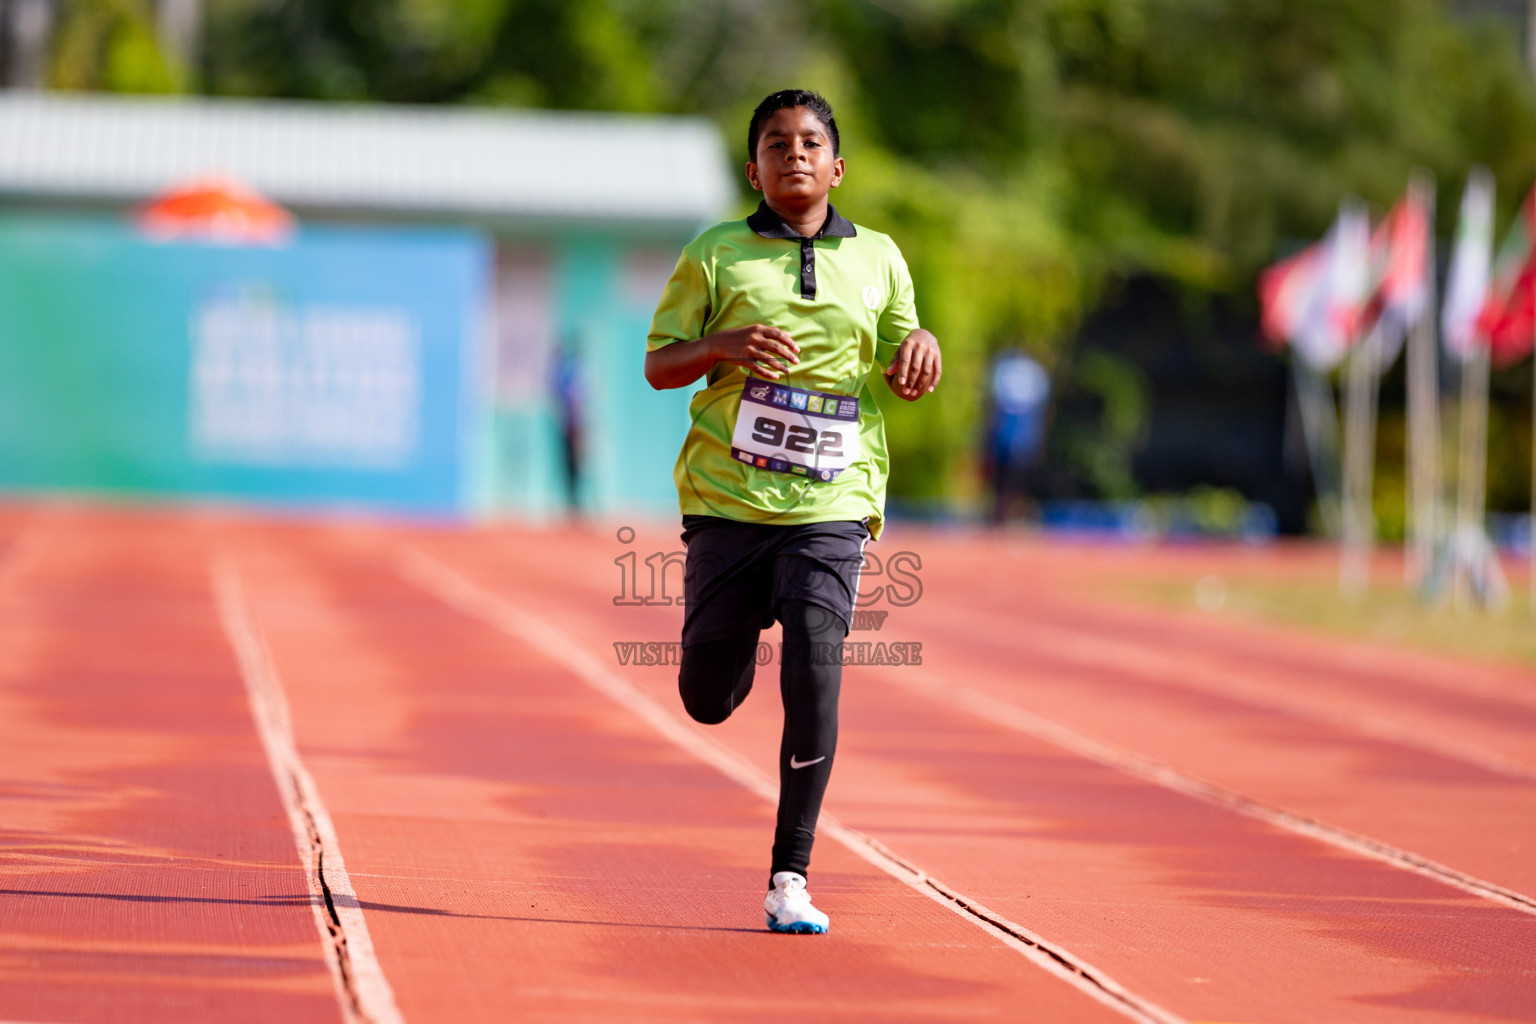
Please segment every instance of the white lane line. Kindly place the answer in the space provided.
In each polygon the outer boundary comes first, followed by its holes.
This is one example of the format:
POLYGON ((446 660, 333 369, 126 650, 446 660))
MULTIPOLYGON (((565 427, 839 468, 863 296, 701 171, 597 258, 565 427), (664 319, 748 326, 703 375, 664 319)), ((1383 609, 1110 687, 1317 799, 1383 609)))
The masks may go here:
MULTIPOLYGON (((529 613, 438 560, 414 548, 406 548, 398 565, 403 575, 462 613, 484 622, 545 654, 655 729, 659 734, 773 805, 777 804, 777 784, 737 753, 704 736, 634 686, 549 621, 529 613)), ((818 828, 861 858, 967 920, 1044 969, 1103 1004, 1143 1024, 1186 1024, 1185 1019, 1124 988, 1101 970, 1016 923, 994 913, 892 853, 881 844, 823 814, 818 828)))
POLYGON ((235 564, 225 556, 215 560, 210 570, 221 622, 237 657, 255 724, 291 825, 298 853, 313 897, 311 903, 343 1013, 349 1024, 405 1024, 377 958, 359 901, 346 870, 335 828, 312 778, 300 759, 293 736, 288 702, 265 645, 249 611, 235 564))
POLYGON ((1077 755, 1191 797, 1228 809, 1393 867, 1417 873, 1470 894, 1524 913, 1536 915, 1536 898, 1465 873, 1390 844, 1268 804, 1085 734, 1034 712, 959 683, 934 677, 931 673, 914 674, 861 666, 858 670, 872 672, 886 682, 924 698, 1046 742, 1077 755))
POLYGON ((1490 771, 1528 781, 1536 781, 1536 766, 1499 752, 1452 739, 1428 735, 1421 729, 1371 709, 1348 711, 1304 695, 1278 692, 1270 681, 1285 678, 1277 673, 1227 669, 1211 665, 1205 657, 1190 663, 1155 646, 1079 629, 1013 619, 996 612, 978 610, 971 614, 967 626, 989 626, 1023 645, 1026 655, 1030 646, 1082 667, 1096 668, 1245 703, 1459 761, 1490 771))

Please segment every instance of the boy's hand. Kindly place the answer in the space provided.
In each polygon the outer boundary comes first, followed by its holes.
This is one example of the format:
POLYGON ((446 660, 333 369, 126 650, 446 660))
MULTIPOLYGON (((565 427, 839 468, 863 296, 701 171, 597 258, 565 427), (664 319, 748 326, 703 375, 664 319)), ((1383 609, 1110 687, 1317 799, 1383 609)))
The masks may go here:
POLYGON ((934 390, 942 375, 942 360, 936 336, 926 330, 918 328, 903 341, 885 373, 889 386, 894 393, 905 400, 912 401, 934 390))
POLYGON ((790 365, 798 363, 799 347, 787 333, 776 327, 758 324, 752 326, 717 332, 710 337, 717 361, 742 365, 769 379, 779 379, 782 371, 787 372, 790 365))

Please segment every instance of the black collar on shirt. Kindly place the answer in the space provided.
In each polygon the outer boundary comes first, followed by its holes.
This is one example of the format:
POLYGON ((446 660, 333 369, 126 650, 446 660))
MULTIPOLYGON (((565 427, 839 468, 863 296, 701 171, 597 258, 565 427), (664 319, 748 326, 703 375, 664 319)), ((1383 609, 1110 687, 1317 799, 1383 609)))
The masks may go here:
POLYGON ((843 238, 856 237, 856 230, 853 224, 844 218, 829 203, 827 217, 821 227, 814 236, 802 236, 767 205, 765 201, 760 201, 758 208, 746 219, 749 228, 761 237, 779 239, 798 240, 801 246, 800 281, 802 298, 815 299, 817 292, 814 239, 828 237, 843 238))

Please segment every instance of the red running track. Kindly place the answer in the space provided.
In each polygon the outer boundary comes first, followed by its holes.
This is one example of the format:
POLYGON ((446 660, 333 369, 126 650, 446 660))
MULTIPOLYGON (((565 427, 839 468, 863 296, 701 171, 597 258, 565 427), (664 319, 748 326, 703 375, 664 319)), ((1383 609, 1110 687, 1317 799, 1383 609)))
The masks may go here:
MULTIPOLYGON (((674 528, 646 528, 625 544, 609 529, 439 531, 343 524, 287 525, 224 516, 16 507, 0 511, 0 766, 6 798, 0 1019, 65 1022, 183 1019, 572 1020, 783 1020, 791 993, 828 1020, 1536 1021, 1536 720, 1536 674, 1119 604, 1094 587, 1166 556, 1057 549, 1016 541, 899 532, 870 550, 916 552, 923 594, 850 640, 922 643, 923 665, 848 668, 841 747, 826 810, 838 822, 819 839, 810 887, 835 922, 827 938, 772 937, 760 926, 778 712, 770 666, 737 716, 713 730, 681 720, 672 667, 622 664, 614 643, 676 639, 676 606, 615 606, 622 557, 676 549, 674 528), (253 719, 247 689, 280 686, 311 802, 335 848, 328 876, 350 953, 321 940, 309 868, 272 770, 275 718, 253 719)), ((1278 552, 1276 572, 1328 572, 1278 552)), ((1181 559, 1252 560, 1251 554, 1210 551, 1181 559)))
POLYGON ((16 1021, 334 1021, 340 1015, 294 839, 256 733, 237 667, 211 601, 206 564, 181 523, 122 516, 54 515, 0 519, 0 872, 0 1019, 16 1021))

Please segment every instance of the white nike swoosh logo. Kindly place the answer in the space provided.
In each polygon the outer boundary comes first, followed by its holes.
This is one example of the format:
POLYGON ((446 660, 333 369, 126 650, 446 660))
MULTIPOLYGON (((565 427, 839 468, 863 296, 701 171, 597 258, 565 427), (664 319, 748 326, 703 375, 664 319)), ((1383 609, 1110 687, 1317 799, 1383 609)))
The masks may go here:
POLYGON ((816 764, 826 759, 826 754, 815 759, 802 762, 798 761, 793 754, 790 760, 790 768, 797 769, 816 764))

